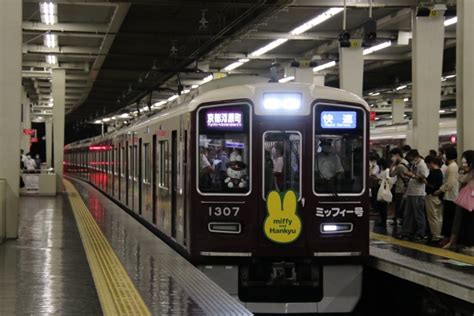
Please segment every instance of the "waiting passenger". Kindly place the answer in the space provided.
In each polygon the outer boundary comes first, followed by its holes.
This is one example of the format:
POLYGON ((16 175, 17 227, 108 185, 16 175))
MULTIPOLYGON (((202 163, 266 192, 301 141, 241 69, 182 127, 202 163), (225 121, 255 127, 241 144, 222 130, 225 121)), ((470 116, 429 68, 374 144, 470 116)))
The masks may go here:
POLYGON ((284 169, 283 145, 280 143, 276 143, 272 149, 273 161, 273 172, 275 189, 281 191, 283 191, 284 187, 284 179, 283 175, 284 169))
POLYGON ((404 176, 409 178, 406 195, 407 195, 406 199, 403 224, 401 237, 413 239, 415 241, 422 241, 424 238, 426 224, 426 220, 424 206, 425 187, 426 179, 429 174, 429 170, 419 153, 415 148, 407 152, 406 157, 407 161, 410 162, 411 167, 411 171, 406 172, 404 176))
MULTIPOLYGON (((378 166, 380 167, 380 171, 377 177, 378 179, 378 183, 377 198, 378 196, 378 190, 382 189, 381 187, 384 182, 388 184, 388 190, 390 190, 392 185, 392 181, 390 175, 390 170, 388 162, 382 158, 378 162, 378 166)), ((380 215, 380 222, 376 222, 376 226, 386 227, 387 221, 387 213, 389 202, 376 199, 376 209, 380 215)))
POLYGON ((443 214, 442 233, 445 238, 441 243, 441 247, 448 243, 451 235, 456 208, 454 201, 457 197, 459 192, 459 188, 458 175, 459 170, 458 166, 456 162, 457 156, 457 151, 455 147, 449 147, 445 149, 446 163, 448 167, 446 172, 446 176, 444 179, 444 184, 440 188, 439 192, 435 192, 435 195, 439 195, 444 194, 443 201, 443 214))
POLYGON ((379 155, 375 153, 371 153, 369 157, 369 185, 371 205, 372 211, 376 212, 377 211, 377 197, 379 185, 379 181, 380 167, 378 163, 380 159, 379 155))
POLYGON ((210 150, 207 148, 201 148, 200 172, 200 183, 202 187, 206 189, 210 189, 212 184, 211 175, 214 170, 214 169, 209 160, 210 150))
POLYGON ((337 154, 332 152, 332 139, 321 139, 320 142, 321 152, 315 155, 315 160, 316 184, 323 186, 317 190, 323 191, 325 189, 329 192, 336 192, 337 190, 336 185, 339 179, 343 177, 344 171, 340 158, 337 154))
POLYGON ((32 172, 36 169, 36 165, 35 161, 31 156, 29 152, 26 156, 27 157, 26 160, 25 165, 26 169, 28 172, 32 172))
POLYGON ((437 156, 437 151, 432 149, 430 150, 429 151, 429 156, 433 157, 433 158, 437 156))
POLYGON ((411 150, 411 146, 407 144, 405 146, 404 144, 401 148, 401 149, 403 153, 403 156, 405 159, 408 152, 409 151, 411 150))
POLYGON ((403 151, 399 148, 395 148, 390 151, 392 165, 390 169, 390 177, 396 177, 397 179, 395 185, 395 193, 393 198, 394 208, 394 213, 393 224, 397 225, 399 221, 401 225, 403 219, 404 207, 404 201, 408 180, 405 175, 409 170, 409 166, 408 162, 403 157, 403 151))
POLYGON ((41 169, 41 166, 42 162, 39 154, 36 154, 35 159, 36 169, 41 169))
POLYGON ((425 158, 425 163, 429 166, 430 172, 427 178, 425 203, 427 220, 429 225, 431 236, 431 242, 439 242, 441 239, 441 234, 443 205, 440 196, 433 194, 437 192, 443 183, 443 176, 442 172, 440 168, 442 164, 441 160, 434 156, 429 156, 425 158))

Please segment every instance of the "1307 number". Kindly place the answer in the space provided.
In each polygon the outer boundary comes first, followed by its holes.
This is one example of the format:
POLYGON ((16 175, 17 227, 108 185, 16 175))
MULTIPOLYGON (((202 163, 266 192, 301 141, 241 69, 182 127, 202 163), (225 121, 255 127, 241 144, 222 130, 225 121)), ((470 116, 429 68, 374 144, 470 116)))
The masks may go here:
POLYGON ((208 210, 209 212, 209 216, 237 216, 240 210, 240 207, 215 207, 209 206, 208 210))

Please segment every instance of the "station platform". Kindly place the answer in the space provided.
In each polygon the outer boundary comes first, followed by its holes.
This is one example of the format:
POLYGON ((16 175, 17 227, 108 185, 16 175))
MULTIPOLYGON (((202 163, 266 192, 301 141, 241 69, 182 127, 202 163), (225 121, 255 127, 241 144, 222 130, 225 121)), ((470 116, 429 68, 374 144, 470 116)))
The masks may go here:
POLYGON ((451 296, 469 303, 474 304, 474 257, 460 251, 448 250, 424 244, 397 239, 393 237, 396 232, 390 225, 387 229, 383 229, 372 227, 371 233, 369 266, 397 277, 420 285, 451 296))
POLYGON ((106 197, 91 186, 81 181, 69 179, 64 181, 65 191, 55 197, 21 197, 19 237, 0 246, 0 315, 26 314, 149 315, 252 315, 243 306, 167 245, 106 197))

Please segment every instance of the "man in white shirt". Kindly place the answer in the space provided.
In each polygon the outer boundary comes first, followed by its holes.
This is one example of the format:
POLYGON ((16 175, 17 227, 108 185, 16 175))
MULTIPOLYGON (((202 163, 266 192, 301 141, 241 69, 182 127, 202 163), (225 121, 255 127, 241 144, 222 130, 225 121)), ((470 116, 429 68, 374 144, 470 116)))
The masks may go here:
POLYGON ((317 191, 322 192, 337 192, 337 180, 343 176, 344 170, 340 158, 337 154, 332 152, 332 139, 321 139, 320 144, 321 148, 321 152, 315 155, 315 167, 314 167, 316 174, 316 186, 318 186, 317 191))
POLYGON ((27 158, 25 162, 25 166, 28 171, 34 171, 36 168, 36 163, 34 159, 32 159, 31 155, 27 154, 27 158))

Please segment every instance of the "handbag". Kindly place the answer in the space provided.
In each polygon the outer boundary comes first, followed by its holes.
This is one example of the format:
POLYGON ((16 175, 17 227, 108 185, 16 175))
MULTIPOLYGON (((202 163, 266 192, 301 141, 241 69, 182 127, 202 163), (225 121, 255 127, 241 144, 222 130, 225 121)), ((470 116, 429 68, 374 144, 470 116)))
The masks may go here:
POLYGON ((462 188, 454 202, 457 205, 471 212, 474 210, 474 186, 471 184, 469 184, 462 188))
POLYGON ((384 178, 386 179, 383 179, 379 189, 377 193, 377 201, 389 203, 392 202, 393 196, 391 192, 390 181, 390 179, 388 178, 384 178))

